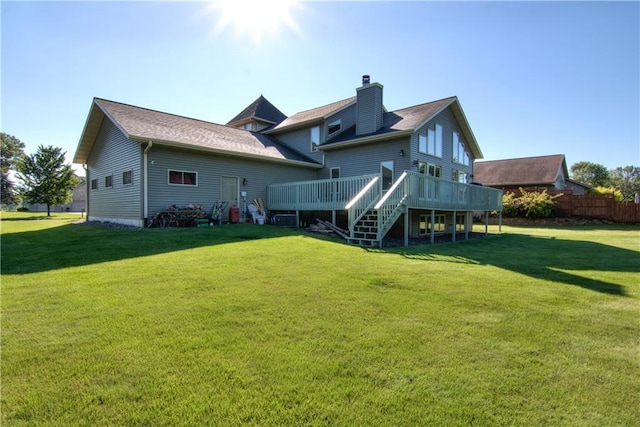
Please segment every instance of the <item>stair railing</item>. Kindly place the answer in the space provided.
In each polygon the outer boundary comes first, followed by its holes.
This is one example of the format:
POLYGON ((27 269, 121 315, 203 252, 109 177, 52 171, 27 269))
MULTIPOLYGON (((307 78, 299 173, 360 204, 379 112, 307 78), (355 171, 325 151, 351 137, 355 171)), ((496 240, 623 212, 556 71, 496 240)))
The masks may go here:
POLYGON ((349 232, 353 235, 354 228, 357 223, 373 206, 379 198, 380 190, 380 185, 376 185, 380 179, 380 175, 373 177, 362 189, 361 191, 348 202, 345 208, 348 212, 349 232))
POLYGON ((405 209, 404 202, 407 199, 408 191, 406 183, 407 172, 405 170, 401 175, 394 183, 379 201, 375 204, 373 209, 377 210, 378 216, 378 237, 380 241, 383 238, 392 226, 395 221, 405 209))

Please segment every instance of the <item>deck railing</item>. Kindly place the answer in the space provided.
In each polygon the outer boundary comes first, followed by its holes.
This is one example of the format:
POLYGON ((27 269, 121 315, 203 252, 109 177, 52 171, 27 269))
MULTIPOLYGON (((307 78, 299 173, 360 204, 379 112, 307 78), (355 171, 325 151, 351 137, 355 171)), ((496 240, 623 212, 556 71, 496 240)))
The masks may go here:
POLYGON ((496 211, 502 210, 502 190, 470 184, 461 183, 428 176, 415 172, 408 172, 404 190, 407 195, 406 205, 411 208, 417 208, 451 210, 496 211))
POLYGON ((380 176, 375 174, 352 177, 274 184, 267 186, 267 209, 272 210, 344 210, 347 203, 351 200, 374 178, 380 176))
MULTIPOLYGON (((285 183, 269 185, 267 189, 267 209, 272 210, 344 210, 349 202, 353 200, 374 178, 379 178, 360 199, 356 216, 362 214, 362 210, 381 194, 379 174, 333 179, 285 183)), ((404 206, 414 209, 422 209, 480 211, 502 211, 502 190, 470 184, 460 183, 433 177, 407 170, 394 191, 394 197, 400 197, 404 206)), ((388 201, 392 208, 398 204, 396 199, 388 201)))

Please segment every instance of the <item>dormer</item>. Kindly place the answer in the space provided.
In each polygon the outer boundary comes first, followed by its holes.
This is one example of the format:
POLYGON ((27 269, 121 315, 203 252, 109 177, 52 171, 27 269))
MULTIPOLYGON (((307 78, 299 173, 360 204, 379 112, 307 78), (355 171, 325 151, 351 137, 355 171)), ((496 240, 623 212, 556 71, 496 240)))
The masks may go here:
POLYGON ((357 100, 356 135, 364 135, 374 133, 382 127, 383 123, 383 86, 378 83, 370 83, 370 75, 364 75, 362 79, 362 86, 356 89, 357 95, 357 100))
POLYGON ((276 126, 288 117, 278 109, 262 95, 230 121, 227 124, 227 126, 253 131, 260 131, 267 128, 276 126))

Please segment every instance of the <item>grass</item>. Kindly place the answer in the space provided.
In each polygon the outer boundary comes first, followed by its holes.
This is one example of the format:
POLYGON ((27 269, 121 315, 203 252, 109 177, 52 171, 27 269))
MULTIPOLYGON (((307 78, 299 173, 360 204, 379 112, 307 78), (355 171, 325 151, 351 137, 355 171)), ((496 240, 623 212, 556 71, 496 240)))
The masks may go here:
POLYGON ((503 227, 503 234, 462 242, 369 251, 284 228, 246 224, 193 229, 127 230, 72 224, 78 216, 59 214, 48 220, 31 213, 2 213, 2 425, 263 425, 640 425, 639 339, 640 335, 640 227, 634 226, 551 228, 503 227))

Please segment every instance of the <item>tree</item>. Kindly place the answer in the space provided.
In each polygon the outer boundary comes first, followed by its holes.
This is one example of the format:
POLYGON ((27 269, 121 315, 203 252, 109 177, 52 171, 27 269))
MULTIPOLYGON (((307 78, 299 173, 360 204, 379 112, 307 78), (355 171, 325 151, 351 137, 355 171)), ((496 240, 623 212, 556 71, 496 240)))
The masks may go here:
POLYGON ((25 144, 15 137, 4 133, 0 133, 0 166, 1 170, 0 185, 0 203, 5 204, 15 204, 17 200, 14 184, 9 177, 9 171, 15 168, 17 163, 24 155, 24 150, 25 144))
POLYGON ((68 204, 72 199, 73 190, 80 182, 79 178, 75 176, 70 164, 64 164, 64 158, 65 154, 61 148, 50 146, 39 146, 36 154, 27 156, 18 162, 18 177, 23 183, 23 195, 29 202, 47 204, 47 216, 50 216, 50 206, 68 204))
POLYGON ((618 167, 610 171, 610 179, 611 185, 622 193, 623 201, 633 201, 636 192, 640 193, 640 167, 630 166, 618 167))
POLYGON ((605 187, 609 186, 609 172, 606 167, 600 164, 585 161, 581 161, 572 165, 570 169, 572 179, 580 183, 593 187, 605 187))

